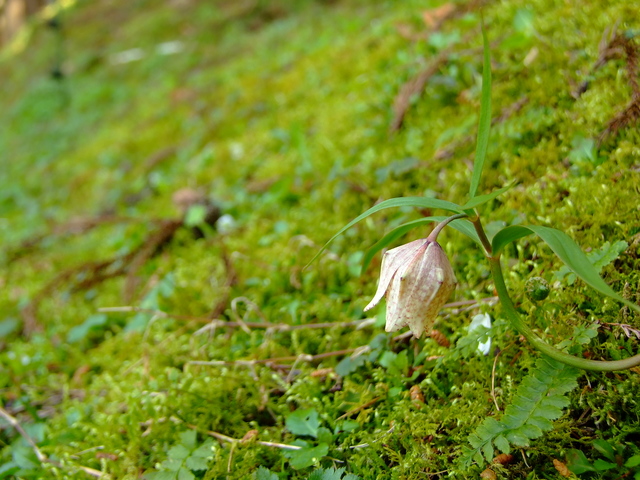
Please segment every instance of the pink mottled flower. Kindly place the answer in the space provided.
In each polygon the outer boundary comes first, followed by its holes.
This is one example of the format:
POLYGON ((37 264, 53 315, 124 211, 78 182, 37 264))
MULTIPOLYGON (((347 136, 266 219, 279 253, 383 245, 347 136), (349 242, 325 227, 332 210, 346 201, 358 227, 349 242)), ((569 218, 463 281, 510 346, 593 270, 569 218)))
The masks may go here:
POLYGON ((385 253, 382 262, 380 281, 374 299, 363 309, 366 311, 376 306, 385 295, 387 302, 385 330, 390 333, 408 325, 414 336, 419 337, 425 330, 430 331, 438 313, 455 289, 456 279, 449 261, 441 246, 435 241, 427 239, 420 239, 390 250, 385 253))

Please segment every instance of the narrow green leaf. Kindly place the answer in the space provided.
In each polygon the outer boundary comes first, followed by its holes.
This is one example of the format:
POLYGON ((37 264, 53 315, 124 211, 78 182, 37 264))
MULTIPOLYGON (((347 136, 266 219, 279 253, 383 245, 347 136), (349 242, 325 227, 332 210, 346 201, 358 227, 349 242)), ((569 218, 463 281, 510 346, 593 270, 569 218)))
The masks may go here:
MULTIPOLYGON (((461 233, 465 235, 474 241, 479 245, 482 245, 480 238, 479 238, 475 229, 470 221, 465 219, 457 219, 448 224, 453 228, 461 233)), ((444 219, 444 217, 441 218, 444 219)))
POLYGON ((484 51, 482 91, 480 116, 476 148, 473 171, 471 179, 469 194, 470 200, 475 197, 480 181, 488 146, 491 121, 491 77, 490 48, 483 22, 482 27, 483 47, 484 51))
MULTIPOLYGON (((628 246, 628 243, 624 241, 615 242, 612 246, 607 240, 599 249, 594 249, 586 255, 587 257, 599 274, 602 270, 602 269, 618 258, 620 254, 626 250, 628 246)), ((554 279, 562 281, 566 278, 567 285, 571 285, 575 282, 576 277, 566 265, 564 265, 554 273, 554 279)))
POLYGON ((592 472, 596 470, 591 464, 586 457, 584 453, 579 450, 575 449, 569 449, 566 454, 567 466, 573 473, 577 475, 587 472, 592 472))
POLYGON ((492 244, 494 254, 498 254, 508 243, 533 233, 539 236, 564 263, 582 280, 597 291, 626 305, 640 313, 639 306, 625 299, 611 288, 601 277, 586 255, 574 241, 568 235, 561 231, 553 228, 533 225, 525 226, 512 226, 504 228, 493 237, 492 244))
POLYGON ((425 197, 398 197, 383 201, 367 210, 350 222, 336 233, 316 254, 312 259, 307 266, 314 262, 319 255, 326 249, 328 245, 340 235, 357 223, 375 213, 384 209, 396 207, 402 207, 406 206, 411 207, 440 209, 456 213, 464 213, 459 205, 454 203, 438 199, 425 197))
POLYGON ((640 465, 640 455, 635 455, 626 460, 626 461, 624 465, 625 467, 632 468, 640 465))
POLYGON ((494 255, 498 255, 501 253, 505 246, 514 241, 534 233, 531 230, 525 227, 516 225, 517 226, 508 226, 498 232, 492 239, 492 247, 494 255))
POLYGON ((516 184, 511 184, 487 194, 476 196, 472 198, 461 207, 465 210, 469 210, 488 202, 492 200, 512 188, 516 184))
POLYGON ((608 462, 602 459, 596 459, 593 464, 594 468, 598 471, 604 471, 612 469, 617 467, 617 464, 615 463, 608 462))
POLYGON ((526 226, 548 244, 554 252, 574 273, 588 285, 601 293, 617 300, 640 312, 639 306, 625 299, 611 288, 600 276, 587 257, 577 244, 567 235, 563 232, 553 228, 538 226, 526 226))

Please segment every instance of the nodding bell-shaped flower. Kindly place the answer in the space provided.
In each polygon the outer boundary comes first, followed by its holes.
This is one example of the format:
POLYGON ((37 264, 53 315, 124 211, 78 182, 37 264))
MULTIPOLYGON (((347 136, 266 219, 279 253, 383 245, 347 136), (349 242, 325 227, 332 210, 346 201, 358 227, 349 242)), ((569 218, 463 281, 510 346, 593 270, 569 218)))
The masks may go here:
POLYGON ((374 299, 363 309, 366 311, 376 306, 385 295, 387 302, 385 330, 390 333, 408 325, 415 337, 420 337, 425 330, 430 331, 437 315, 455 289, 456 279, 450 263, 442 248, 434 239, 420 239, 390 250, 385 253, 382 262, 380 281, 374 299))

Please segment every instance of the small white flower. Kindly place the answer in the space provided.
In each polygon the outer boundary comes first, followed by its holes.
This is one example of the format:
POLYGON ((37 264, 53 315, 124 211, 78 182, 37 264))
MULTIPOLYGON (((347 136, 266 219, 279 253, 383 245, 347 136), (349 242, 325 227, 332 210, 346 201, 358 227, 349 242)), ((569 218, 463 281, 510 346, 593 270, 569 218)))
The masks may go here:
MULTIPOLYGON (((469 333, 472 333, 482 327, 490 329, 492 324, 490 314, 478 314, 473 317, 471 322, 468 328, 469 333)), ((478 345, 478 351, 484 355, 488 355, 490 353, 491 345, 491 337, 489 336, 486 342, 480 342, 478 345)))
POLYGON ((455 288, 456 278, 448 259, 441 246, 436 241, 421 239, 387 251, 383 257, 380 280, 374 299, 364 308, 365 312, 377 305, 383 296, 387 297, 386 323, 385 330, 389 333, 408 325, 414 336, 419 337, 426 330, 430 330, 437 315, 455 288))

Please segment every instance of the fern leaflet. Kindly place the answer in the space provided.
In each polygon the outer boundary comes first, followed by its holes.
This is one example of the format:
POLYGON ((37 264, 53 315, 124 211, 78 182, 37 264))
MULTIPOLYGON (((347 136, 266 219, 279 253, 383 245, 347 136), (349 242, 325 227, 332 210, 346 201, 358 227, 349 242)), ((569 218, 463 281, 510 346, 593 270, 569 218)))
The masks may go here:
POLYGON ((522 447, 528 446, 529 440, 537 438, 553 428, 552 421, 560 417, 563 409, 570 403, 564 395, 577 386, 577 379, 583 372, 547 357, 543 356, 537 360, 535 367, 524 379, 517 390, 512 404, 508 406, 500 420, 490 417, 486 418, 468 438, 471 447, 464 447, 460 462, 465 469, 474 461, 483 464, 485 459, 490 462, 494 456, 494 447, 505 453, 510 453, 511 446, 522 447))

